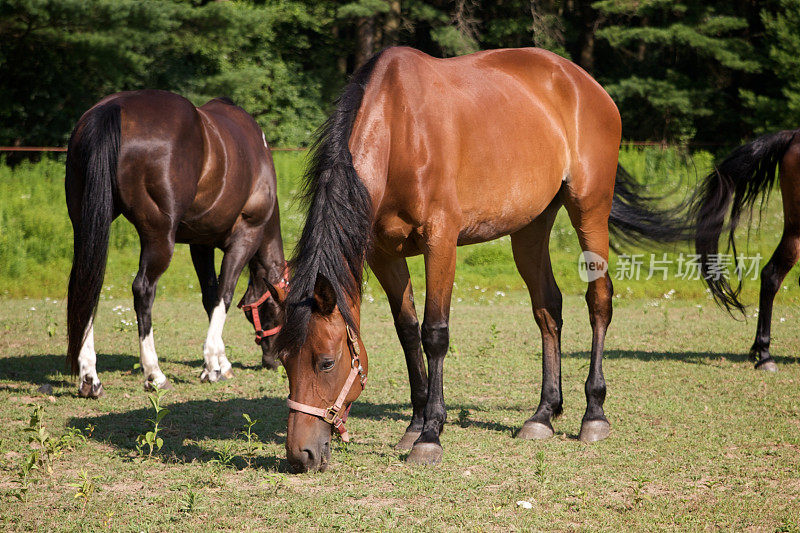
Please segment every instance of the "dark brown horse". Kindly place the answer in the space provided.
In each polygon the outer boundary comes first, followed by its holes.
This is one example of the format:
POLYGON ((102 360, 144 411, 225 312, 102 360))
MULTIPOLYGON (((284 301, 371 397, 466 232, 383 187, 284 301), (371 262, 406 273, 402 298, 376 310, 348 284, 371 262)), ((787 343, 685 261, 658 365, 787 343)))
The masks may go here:
MULTIPOLYGON (((269 147, 254 119, 227 99, 215 99, 198 108, 176 94, 150 90, 114 94, 103 99, 81 117, 70 138, 66 168, 66 199, 74 233, 74 256, 68 291, 68 358, 73 372, 79 374, 79 394, 84 397, 100 397, 103 388, 97 375, 93 333, 94 315, 101 290, 107 256, 110 224, 120 213, 134 224, 141 241, 140 266, 132 287, 138 324, 141 363, 147 388, 170 386, 159 367, 152 332, 151 310, 158 280, 170 264, 175 242, 188 243, 201 288, 203 304, 211 322, 204 348, 204 367, 200 380, 213 382, 233 376, 221 334, 235 286, 243 267, 249 262, 250 282, 242 303, 255 302, 284 276, 284 261, 276 193, 276 177, 269 147), (214 266, 214 248, 224 251, 219 279, 214 266)), ((276 297, 284 294, 280 287, 258 307, 260 322, 268 329, 279 325, 283 318, 282 304, 276 297)), ((272 350, 273 337, 261 340, 265 366, 275 366, 272 350)))
POLYGON ((700 256, 704 277, 716 300, 729 311, 736 310, 745 311, 739 299, 741 281, 733 288, 725 277, 711 274, 721 272, 718 251, 719 240, 723 230, 728 230, 728 242, 732 249, 733 257, 737 257, 734 234, 743 214, 752 213, 756 201, 769 192, 776 182, 776 169, 780 167, 779 180, 783 200, 784 228, 782 237, 771 258, 762 270, 759 311, 756 336, 750 352, 757 369, 776 372, 777 366, 769 351, 770 335, 773 301, 785 277, 800 257, 800 130, 788 130, 764 136, 736 149, 705 179, 693 207, 693 217, 697 226, 696 249, 700 256), (724 223, 729 214, 729 222, 724 223))
POLYGON ((617 162, 621 131, 619 112, 610 97, 584 70, 556 55, 539 49, 493 50, 451 59, 437 59, 410 48, 391 48, 375 56, 356 73, 319 136, 307 176, 308 217, 293 260, 292 288, 287 299, 285 327, 276 342, 290 381, 290 409, 286 446, 289 463, 297 470, 325 468, 330 456, 331 425, 342 433, 349 404, 360 395, 367 373, 367 355, 359 336, 362 271, 366 260, 387 294, 409 372, 413 416, 399 446, 410 449, 409 462, 437 463, 443 455, 439 437, 446 417, 443 389, 443 364, 449 341, 449 316, 457 245, 488 241, 510 233, 516 264, 529 289, 534 317, 542 333, 543 378, 540 404, 518 436, 535 440, 553 435, 551 420, 562 411, 560 362, 561 298, 549 261, 548 240, 557 211, 565 206, 585 254, 593 267, 586 297, 593 334, 589 374, 585 386, 587 405, 580 432, 581 441, 605 439, 611 429, 602 409, 606 391, 601 362, 605 335, 612 316, 612 287, 606 264, 609 246, 609 220, 624 232, 652 238, 671 230, 658 213, 645 207, 617 162), (424 255, 426 284, 424 320, 420 329, 405 256, 424 255))

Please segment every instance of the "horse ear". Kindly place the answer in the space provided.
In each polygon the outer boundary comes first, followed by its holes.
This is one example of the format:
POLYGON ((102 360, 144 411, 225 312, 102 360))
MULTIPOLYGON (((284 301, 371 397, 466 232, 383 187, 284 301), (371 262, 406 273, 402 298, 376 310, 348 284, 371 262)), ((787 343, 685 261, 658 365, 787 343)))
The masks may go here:
POLYGON ((316 279, 314 291, 315 310, 323 315, 329 315, 334 311, 337 302, 336 293, 330 281, 323 274, 318 274, 316 279))
POLYGON ((287 295, 287 291, 283 285, 276 286, 271 284, 265 277, 263 280, 267 289, 270 293, 272 298, 282 307, 283 307, 287 295))

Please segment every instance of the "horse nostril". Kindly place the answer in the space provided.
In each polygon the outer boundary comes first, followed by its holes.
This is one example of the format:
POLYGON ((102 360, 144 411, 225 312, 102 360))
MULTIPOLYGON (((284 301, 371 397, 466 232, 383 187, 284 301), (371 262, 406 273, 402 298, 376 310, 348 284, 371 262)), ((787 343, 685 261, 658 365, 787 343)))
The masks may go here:
POLYGON ((304 455, 303 462, 306 466, 313 465, 315 462, 315 455, 313 451, 310 449, 306 448, 302 450, 301 449, 301 454, 303 454, 304 455))

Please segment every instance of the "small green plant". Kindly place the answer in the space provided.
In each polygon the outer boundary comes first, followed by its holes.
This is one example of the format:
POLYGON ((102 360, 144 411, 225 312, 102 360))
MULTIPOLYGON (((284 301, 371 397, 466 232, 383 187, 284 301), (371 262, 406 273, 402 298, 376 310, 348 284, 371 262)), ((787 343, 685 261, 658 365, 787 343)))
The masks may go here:
POLYGON ((151 457, 154 451, 160 451, 163 445, 163 439, 159 436, 161 422, 168 412, 166 408, 162 407, 161 402, 168 391, 164 389, 158 389, 147 395, 154 411, 154 417, 146 420, 152 424, 152 430, 148 431, 143 435, 138 435, 136 439, 136 448, 139 454, 143 456, 145 445, 148 449, 147 454, 148 458, 151 457))
POLYGON ((244 437, 246 441, 245 459, 249 468, 251 465, 257 451, 263 450, 263 445, 259 440, 258 436, 252 429, 254 425, 259 421, 257 420, 251 420, 251 418, 247 413, 243 413, 243 417, 245 420, 241 433, 244 437))
POLYGON ((48 324, 46 330, 47 333, 49 337, 52 337, 56 335, 57 331, 57 327, 58 325, 52 318, 48 317, 48 324))
POLYGON ((40 464, 48 474, 52 473, 50 449, 52 449, 50 434, 44 424, 44 408, 40 405, 36 405, 30 418, 28 426, 24 431, 29 433, 28 440, 30 444, 35 445, 38 451, 37 458, 40 464))
POLYGON ((260 483, 269 487, 272 492, 273 496, 276 495, 279 490, 284 483, 286 479, 286 475, 276 472, 267 474, 266 478, 260 483))
POLYGON ((541 450, 537 452, 535 457, 534 470, 534 477, 541 487, 544 487, 549 481, 549 477, 546 472, 547 468, 545 461, 545 452, 541 450))
POLYGON ((45 408, 40 405, 36 405, 32 414, 28 426, 24 431, 29 433, 28 441, 37 453, 37 459, 41 468, 48 474, 53 474, 53 462, 62 454, 64 450, 76 448, 78 444, 84 443, 86 439, 81 430, 74 428, 67 428, 67 432, 59 438, 54 438, 47 429, 44 422, 45 408))
POLYGON ((69 485, 77 489, 74 496, 74 499, 82 499, 83 503, 82 514, 85 514, 88 505, 96 489, 96 485, 95 481, 101 477, 99 476, 89 476, 85 469, 81 469, 79 476, 78 482, 69 485))
POLYGON ((218 458, 211 461, 213 463, 223 467, 228 467, 233 466, 233 462, 236 456, 233 451, 233 445, 231 442, 227 442, 223 445, 222 450, 216 451, 218 458))
POLYGON ((181 506, 179 509, 180 512, 185 513, 191 513, 202 509, 201 498, 199 493, 190 488, 187 488, 186 492, 181 502, 181 506))
POLYGON ((38 469, 39 458, 39 454, 38 450, 34 450, 29 454, 27 455, 18 473, 17 474, 18 478, 16 481, 19 486, 16 490, 11 493, 22 502, 26 502, 31 483, 31 475, 32 471, 38 469))
POLYGON ((643 492, 645 485, 650 482, 650 479, 645 476, 637 476, 632 479, 637 483, 633 490, 633 496, 634 502, 637 506, 641 506, 643 502, 648 498, 643 492))

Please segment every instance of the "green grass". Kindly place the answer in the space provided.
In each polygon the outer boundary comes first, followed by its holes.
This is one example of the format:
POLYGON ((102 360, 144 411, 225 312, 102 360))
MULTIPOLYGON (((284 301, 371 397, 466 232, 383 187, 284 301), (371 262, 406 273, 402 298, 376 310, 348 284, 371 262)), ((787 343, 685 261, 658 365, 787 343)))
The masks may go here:
POLYGON ((281 373, 262 371, 249 326, 238 314, 227 322, 225 338, 236 375, 232 381, 204 386, 198 380, 206 321, 199 301, 161 297, 155 306, 155 334, 165 373, 176 386, 163 400, 169 412, 161 423, 164 448, 148 460, 135 453, 136 436, 147 432, 152 414, 136 364, 136 334, 116 327, 121 319, 133 319, 132 311, 113 311, 114 302, 102 302, 96 336, 105 397, 97 402, 77 399, 73 379, 63 374, 63 328, 57 324, 52 338, 47 332, 64 314, 63 303, 36 299, 5 301, 0 311, 0 493, 0 529, 62 531, 251 530, 306 531, 311 529, 426 530, 727 530, 796 531, 800 523, 800 405, 796 399, 800 372, 797 336, 800 308, 777 305, 773 348, 781 369, 773 375, 754 371, 745 356, 755 324, 731 321, 709 302, 690 303, 666 299, 617 301, 604 364, 609 390, 605 408, 613 429, 608 441, 586 446, 575 439, 585 405, 583 385, 587 372, 590 331, 582 298, 565 298, 563 379, 566 411, 554 424, 557 437, 545 442, 522 442, 511 438, 537 404, 540 382, 540 339, 526 302, 495 304, 455 303, 452 319, 452 349, 446 363, 445 393, 450 417, 443 436, 444 462, 438 467, 409 466, 393 447, 410 415, 405 365, 384 299, 364 304, 363 337, 370 355, 370 381, 347 422, 354 442, 346 446, 335 440, 331 469, 323 474, 289 475, 284 454, 287 383, 281 373), (94 427, 90 437, 55 460, 52 476, 36 470, 25 503, 14 498, 16 476, 29 450, 26 431, 33 404, 45 406, 45 425, 56 438, 70 428, 94 427), (264 444, 247 465, 242 413, 260 420, 253 428, 264 444), (78 496, 84 469, 95 489, 88 501, 78 496), (42 382, 54 386, 52 395, 35 392, 42 382), (532 509, 518 508, 516 501, 530 501, 532 509))

